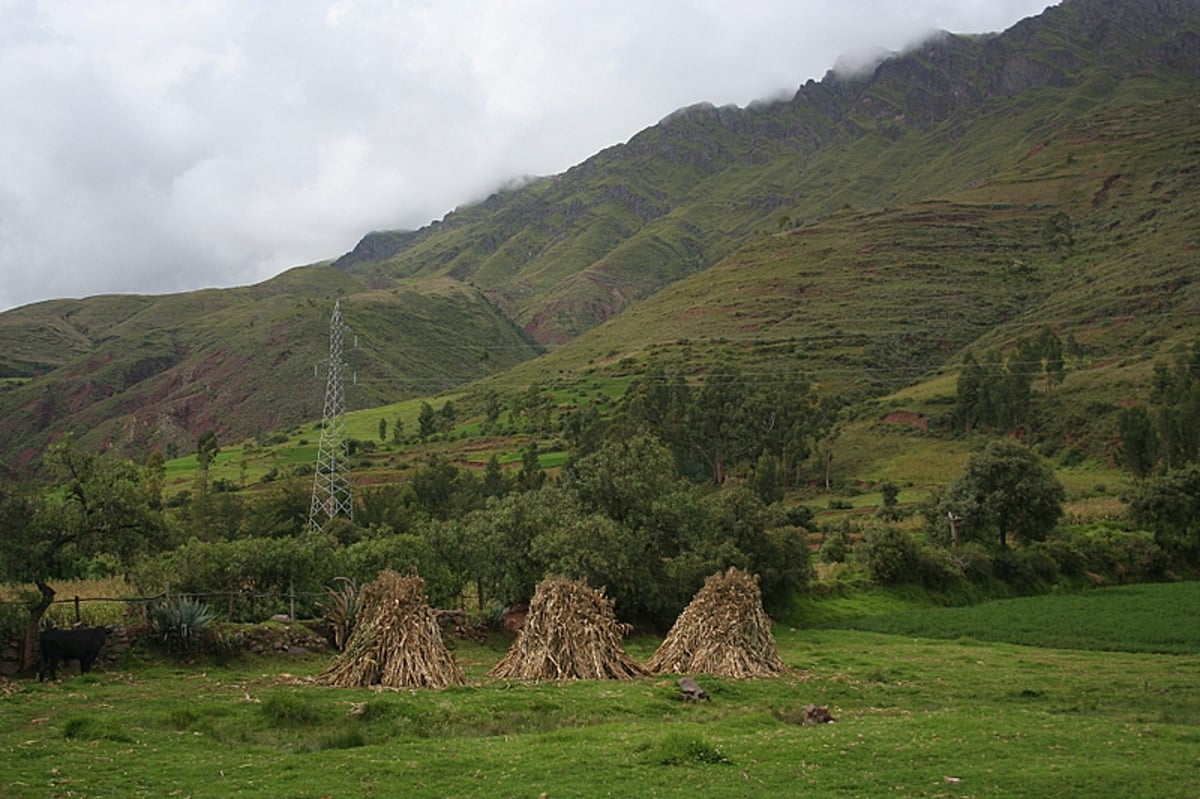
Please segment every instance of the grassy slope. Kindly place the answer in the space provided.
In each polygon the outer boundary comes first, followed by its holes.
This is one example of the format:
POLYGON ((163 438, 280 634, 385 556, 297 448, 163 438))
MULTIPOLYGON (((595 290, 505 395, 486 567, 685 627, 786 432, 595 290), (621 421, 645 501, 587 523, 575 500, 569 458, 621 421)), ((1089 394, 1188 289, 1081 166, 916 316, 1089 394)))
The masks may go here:
POLYGON ((150 298, 102 298, 96 301, 44 303, 5 314, 8 335, 15 339, 28 329, 62 337, 63 363, 45 376, 10 388, 0 396, 6 414, 0 425, 0 438, 24 446, 7 452, 6 461, 18 464, 68 426, 87 444, 111 443, 139 451, 176 444, 182 452, 193 448, 196 435, 211 427, 226 442, 321 416, 325 384, 313 368, 328 357, 329 317, 333 301, 340 298, 352 336, 344 343, 351 374, 362 374, 353 399, 360 404, 376 404, 388 399, 432 393, 506 367, 535 353, 535 348, 477 292, 461 284, 436 281, 412 288, 372 292, 346 273, 324 267, 301 268, 255 287, 150 298))
MULTIPOLYGON (((1089 639, 1073 650, 955 638, 956 610, 931 611, 931 629, 894 635, 838 629, 776 629, 780 653, 792 671, 779 679, 744 681, 699 677, 713 701, 694 705, 678 702, 672 679, 532 685, 492 682, 483 675, 503 655, 504 641, 456 646, 471 685, 447 690, 384 692, 315 688, 302 679, 329 664, 328 655, 177 667, 134 652, 121 671, 69 678, 57 684, 0 681, 0 754, 6 763, 0 793, 15 798, 54 795, 327 796, 355 795, 458 796, 631 796, 689 797, 804 794, 814 796, 1192 797, 1200 788, 1195 762, 1200 713, 1194 688, 1200 676, 1200 643, 1192 636, 1176 656, 1092 651, 1089 639), (808 703, 827 705, 839 721, 815 728, 798 725, 808 703)), ((1150 606, 1181 630, 1193 630, 1186 606, 1195 602, 1197 585, 1140 587, 1144 596, 1105 604, 1114 628, 1128 631, 1130 649, 1142 643, 1137 613, 1150 606)), ((1026 606, 1023 644, 1074 619, 1068 597, 1042 597, 1026 606)), ((996 620, 986 605, 966 611, 975 638, 992 638, 996 620)), ((626 647, 638 659, 648 658, 658 641, 635 638, 626 647)), ((1086 597, 1129 599, 1128 589, 1108 589, 1086 597)))
MULTIPOLYGON (((836 478, 869 486, 889 479, 904 488, 903 502, 916 502, 931 488, 952 481, 972 445, 882 421, 897 410, 937 423, 953 410, 956 365, 963 351, 1002 350, 1048 323, 1060 337, 1075 336, 1086 352, 1069 360, 1067 381, 1048 396, 1037 381, 1038 402, 1053 410, 1049 452, 1079 449, 1093 456, 1089 463, 1060 469, 1077 517, 1110 516, 1128 477, 1104 466, 1120 405, 1147 399, 1152 365, 1173 347, 1195 338, 1200 295, 1192 279, 1200 154, 1193 142, 1200 111, 1191 98, 1115 107, 1062 128, 1019 153, 989 181, 941 199, 870 211, 843 210, 789 231, 760 234, 742 250, 703 273, 680 281, 571 342, 452 394, 430 398, 436 407, 451 397, 461 412, 454 440, 421 445, 384 443, 364 481, 402 478, 403 464, 419 463, 425 452, 440 451, 465 464, 481 464, 494 452, 511 461, 529 438, 479 439, 480 392, 491 389, 511 398, 535 383, 552 392, 561 408, 602 401, 619 391, 650 356, 690 374, 700 374, 717 356, 733 357, 754 380, 774 380, 795 372, 861 399, 848 413, 835 456, 836 478), (1055 249, 1042 236, 1048 218, 1059 211, 1071 216, 1075 244, 1055 249)), ((351 436, 373 441, 380 417, 414 432, 419 400, 351 413, 351 436)), ((307 448, 259 450, 250 460, 249 479, 284 463, 311 462, 318 434, 310 429, 292 433, 291 440, 308 439, 307 448)), ((855 497, 856 504, 872 505, 877 495, 855 497)), ((438 386, 421 384, 415 392, 431 395, 438 386)), ((805 497, 820 507, 824 496, 805 497)), ((231 451, 231 462, 247 457, 231 451)))

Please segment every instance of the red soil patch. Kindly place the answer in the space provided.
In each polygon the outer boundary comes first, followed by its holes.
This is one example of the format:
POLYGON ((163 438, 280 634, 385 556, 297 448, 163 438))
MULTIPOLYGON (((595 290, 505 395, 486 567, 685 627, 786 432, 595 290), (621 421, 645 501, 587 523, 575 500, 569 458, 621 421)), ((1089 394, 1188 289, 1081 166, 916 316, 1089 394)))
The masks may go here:
POLYGON ((890 424, 899 424, 908 425, 924 431, 928 430, 929 422, 928 418, 914 413, 909 412, 897 411, 887 415, 881 420, 885 423, 890 424))

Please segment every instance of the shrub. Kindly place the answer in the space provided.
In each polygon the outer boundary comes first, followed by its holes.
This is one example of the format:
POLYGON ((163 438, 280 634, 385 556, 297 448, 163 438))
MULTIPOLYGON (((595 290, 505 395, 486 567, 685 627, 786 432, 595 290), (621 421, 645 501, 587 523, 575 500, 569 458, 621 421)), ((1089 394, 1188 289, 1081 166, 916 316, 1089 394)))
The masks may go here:
POLYGON ((876 525, 867 530, 864 536, 864 554, 867 567, 873 581, 879 584, 888 585, 912 581, 918 577, 918 551, 916 543, 908 533, 898 528, 886 525, 876 525))
POLYGON ((994 569, 997 577, 1011 586, 1024 591, 1039 589, 1057 581, 1059 577, 1059 570, 1056 562, 1046 551, 1030 547, 1007 549, 998 552, 993 561, 994 569))
POLYGON ((1087 562, 1085 554, 1075 542, 1062 538, 1055 538, 1041 542, 1037 542, 1030 547, 1031 550, 1043 553, 1054 561, 1060 574, 1067 577, 1082 577, 1086 571, 1087 562))
POLYGON ((852 546, 848 525, 844 523, 837 526, 827 526, 824 531, 824 538, 819 551, 819 557, 822 563, 844 563, 850 554, 852 546))
POLYGON ((20 639, 23 635, 29 619, 29 611, 27 606, 19 602, 11 602, 5 601, 0 603, 0 645, 7 641, 20 639))
POLYGON ((1151 580, 1162 579, 1169 568, 1170 556, 1157 542, 1153 533, 1142 531, 1128 531, 1111 524, 1101 523, 1079 530, 1072 539, 1085 560, 1087 570, 1104 574, 1121 581, 1151 580))
POLYGON ((933 589, 940 589, 948 587, 964 579, 964 571, 960 562, 953 553, 939 546, 929 545, 919 547, 917 553, 917 568, 922 584, 933 589))
POLYGON ((994 579, 995 575, 992 556, 983 545, 973 542, 967 542, 952 550, 951 554, 957 562, 964 577, 969 581, 976 584, 985 584, 994 579))

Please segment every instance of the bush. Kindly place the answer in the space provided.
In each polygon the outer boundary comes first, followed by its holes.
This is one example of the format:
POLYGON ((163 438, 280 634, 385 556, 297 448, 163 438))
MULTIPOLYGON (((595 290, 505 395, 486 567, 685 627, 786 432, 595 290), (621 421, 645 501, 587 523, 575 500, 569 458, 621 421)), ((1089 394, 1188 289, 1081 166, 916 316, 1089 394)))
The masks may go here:
POLYGON ((1087 570, 1105 575, 1120 581, 1156 580, 1164 578, 1170 564, 1169 554, 1157 543, 1154 534, 1143 531, 1128 531, 1112 524, 1099 523, 1079 530, 1072 536, 1071 541, 1079 550, 1085 562, 1087 570))
POLYGON ((975 584, 984 585, 995 578, 992 556, 983 545, 973 542, 968 542, 951 551, 965 579, 975 584))
POLYGON ((307 617, 317 615, 317 597, 322 596, 324 584, 334 575, 334 560, 329 554, 335 550, 335 541, 327 534, 313 533, 294 538, 246 538, 233 541, 205 542, 192 539, 165 557, 157 556, 139 563, 132 574, 135 583, 143 592, 156 592, 168 583, 174 592, 187 595, 226 594, 230 621, 259 621, 288 608, 288 593, 294 588, 297 599, 297 615, 307 617))
POLYGON ((917 568, 922 584, 932 589, 944 589, 964 579, 964 571, 960 562, 953 553, 939 546, 928 545, 919 547, 917 553, 917 568))
POLYGON ((29 618, 29 610, 27 606, 19 602, 7 602, 0 602, 0 644, 12 640, 19 640, 24 634, 29 618))
POLYGON ((1038 590, 1056 582, 1060 576, 1058 566, 1054 559, 1044 550, 1031 547, 1014 549, 1005 549, 998 553, 993 560, 994 569, 997 577, 1014 588, 1024 591, 1038 590))
POLYGON ((844 563, 850 555, 852 544, 849 533, 849 527, 845 522, 835 527, 831 525, 826 527, 824 531, 824 538, 819 551, 819 557, 822 563, 844 563))
POLYGON ((810 553, 807 544, 806 536, 801 528, 791 527, 781 527, 763 530, 764 545, 752 565, 760 576, 763 603, 768 612, 774 612, 785 605, 791 596, 805 587, 811 578, 812 572, 810 553))
POLYGON ((1082 577, 1085 573, 1087 563, 1085 553, 1079 548, 1075 542, 1061 538, 1054 538, 1041 542, 1037 542, 1030 547, 1031 550, 1043 553, 1054 561, 1060 574, 1067 577, 1082 577))
POLYGON ((867 567, 873 581, 882 585, 889 585, 914 581, 919 575, 917 545, 911 536, 901 529, 885 525, 876 525, 867 530, 864 536, 864 554, 867 567))

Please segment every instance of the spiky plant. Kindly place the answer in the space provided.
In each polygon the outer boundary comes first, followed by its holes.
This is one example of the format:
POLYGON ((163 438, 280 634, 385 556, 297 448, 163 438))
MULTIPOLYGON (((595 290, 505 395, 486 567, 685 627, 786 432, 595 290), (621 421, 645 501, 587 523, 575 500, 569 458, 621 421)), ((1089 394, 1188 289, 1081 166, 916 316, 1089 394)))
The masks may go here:
POLYGON ((359 603, 358 587, 352 579, 345 577, 336 577, 334 586, 326 587, 326 599, 322 606, 326 620, 333 632, 335 647, 342 652, 353 631, 359 603))
POLYGON ((215 619, 216 615, 206 603, 194 597, 178 597, 171 599, 167 599, 152 607, 150 611, 150 622, 158 641, 168 651, 179 656, 187 655, 197 650, 201 644, 201 635, 215 619))

